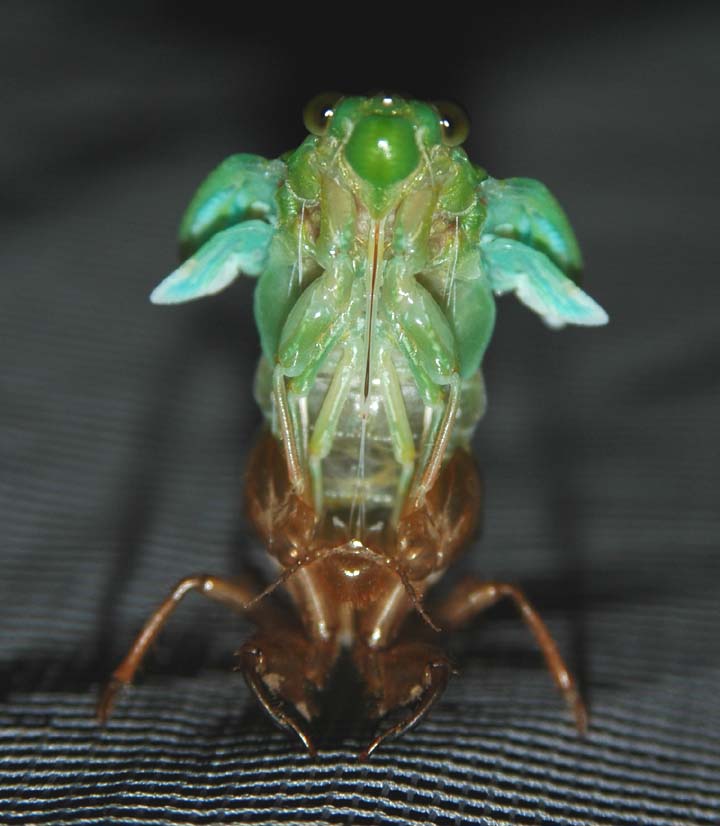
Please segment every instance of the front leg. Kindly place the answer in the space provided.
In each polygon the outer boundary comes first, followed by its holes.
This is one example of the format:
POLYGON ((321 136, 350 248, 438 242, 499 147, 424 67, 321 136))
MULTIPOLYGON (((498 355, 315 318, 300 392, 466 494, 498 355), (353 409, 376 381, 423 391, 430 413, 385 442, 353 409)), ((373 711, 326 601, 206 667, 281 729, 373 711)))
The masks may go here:
POLYGON ((382 728, 370 743, 358 756, 359 761, 364 761, 387 739, 399 736, 419 722, 428 712, 444 691, 453 670, 445 653, 435 646, 422 642, 408 641, 381 650, 357 645, 353 653, 356 666, 364 678, 372 703, 370 711, 373 716, 380 720, 399 711, 399 720, 382 728))
POLYGON ((138 635, 126 656, 116 669, 101 695, 97 708, 97 718, 100 723, 104 723, 110 715, 117 695, 121 690, 132 682, 137 671, 152 644, 167 621, 179 604, 190 592, 195 591, 213 600, 223 603, 236 610, 244 612, 246 606, 253 598, 254 594, 248 586, 231 582, 214 576, 196 575, 185 578, 178 583, 163 602, 151 615, 138 635))
POLYGON ((284 623, 279 623, 273 627, 260 632, 243 645, 239 652, 240 661, 238 666, 248 685, 272 720, 280 727, 295 734, 313 757, 316 753, 307 725, 319 713, 315 698, 316 693, 324 688, 339 651, 336 638, 325 642, 309 638, 301 631, 284 623))
POLYGON ((427 289, 419 283, 402 259, 394 259, 387 264, 380 313, 389 339, 394 342, 406 359, 419 393, 427 406, 436 410, 442 410, 442 414, 428 436, 427 443, 420 446, 420 460, 410 492, 409 500, 415 508, 421 506, 425 496, 435 483, 445 458, 457 414, 461 387, 456 342, 451 328, 443 312, 427 289))
POLYGON ((459 583, 443 602, 433 612, 443 629, 451 630, 460 627, 476 616, 494 605, 503 598, 511 599, 539 646, 552 677, 557 686, 562 693, 569 708, 574 717, 576 726, 581 735, 586 732, 588 723, 587 711, 572 676, 564 662, 547 627, 537 612, 520 589, 513 585, 505 583, 483 582, 471 577, 459 583))
MULTIPOLYGON (((353 284, 353 271, 348 258, 343 256, 304 291, 292 308, 282 328, 275 360, 273 379, 273 398, 277 419, 278 435, 284 446, 291 483, 297 492, 304 495, 306 487, 306 462, 303 453, 308 442, 308 422, 297 413, 302 399, 306 398, 324 361, 348 327, 349 308, 353 284)), ((340 388, 341 397, 348 388, 340 388)))
POLYGON ((348 346, 339 360, 325 397, 316 418, 308 448, 308 461, 312 483, 314 507, 318 515, 322 514, 324 505, 322 463, 331 451, 337 430, 354 377, 352 366, 356 354, 352 347, 348 346))

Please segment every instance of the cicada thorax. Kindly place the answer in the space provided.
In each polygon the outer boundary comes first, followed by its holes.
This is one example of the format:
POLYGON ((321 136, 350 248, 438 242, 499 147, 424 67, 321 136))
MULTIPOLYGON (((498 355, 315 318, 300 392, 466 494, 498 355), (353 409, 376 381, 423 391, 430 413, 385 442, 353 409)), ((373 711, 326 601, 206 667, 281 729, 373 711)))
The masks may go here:
POLYGON ((313 202, 285 193, 288 206, 275 243, 284 252, 287 289, 293 300, 277 337, 274 361, 263 359, 257 373, 256 394, 277 438, 285 445, 291 472, 297 468, 297 481, 318 519, 347 537, 365 540, 394 531, 411 497, 421 501, 457 448, 466 445, 485 405, 480 373, 462 379, 449 306, 454 299, 453 280, 461 263, 467 229, 462 219, 439 208, 440 183, 429 174, 382 217, 374 217, 357 194, 339 175, 321 175, 318 197, 313 202))

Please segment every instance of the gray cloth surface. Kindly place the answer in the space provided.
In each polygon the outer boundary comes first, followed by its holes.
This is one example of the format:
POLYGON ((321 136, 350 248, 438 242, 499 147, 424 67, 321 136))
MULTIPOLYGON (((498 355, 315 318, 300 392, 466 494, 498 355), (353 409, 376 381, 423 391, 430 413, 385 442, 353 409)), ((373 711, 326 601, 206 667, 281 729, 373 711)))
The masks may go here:
POLYGON ((301 16, 244 32, 242 15, 174 14, 172 5, 131 3, 126 16, 83 3, 6 4, 0 54, 3 107, 0 144, 0 273, 0 562, 0 823, 16 824, 417 823, 676 825, 720 823, 719 464, 720 282, 717 204, 720 69, 717 13, 700 7, 622 16, 610 10, 583 21, 560 12, 452 23, 426 22, 441 46, 397 33, 398 53, 384 66, 385 40, 343 40, 343 26, 315 26, 294 40, 301 16), (578 739, 527 632, 510 609, 499 608, 452 640, 451 651, 461 671, 426 721, 361 765, 353 758, 367 735, 352 677, 342 677, 328 697, 318 760, 310 760, 264 717, 233 666, 233 653, 251 630, 241 619, 197 598, 188 600, 166 628, 136 687, 123 698, 105 731, 92 720, 97 692, 148 614, 179 577, 199 570, 234 576, 261 551, 241 511, 243 472, 260 419, 250 393, 258 346, 251 313, 251 281, 212 299, 173 309, 151 307, 147 293, 174 266, 176 222, 198 182, 222 157, 239 150, 275 155, 302 139, 302 102, 324 87, 363 93, 388 82, 422 97, 456 96, 475 122, 467 151, 497 177, 528 175, 545 181, 565 204, 584 247, 587 289, 611 314, 607 329, 550 331, 511 298, 504 298, 485 369, 491 406, 474 442, 487 485, 484 535, 469 550, 461 569, 523 585, 547 621, 589 699, 593 724, 586 740, 578 739))

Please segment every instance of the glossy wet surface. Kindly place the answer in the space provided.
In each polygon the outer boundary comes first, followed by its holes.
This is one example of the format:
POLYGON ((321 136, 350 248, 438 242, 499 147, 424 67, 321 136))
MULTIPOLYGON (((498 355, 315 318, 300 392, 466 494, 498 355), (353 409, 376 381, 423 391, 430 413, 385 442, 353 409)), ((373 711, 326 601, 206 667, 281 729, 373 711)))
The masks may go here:
MULTIPOLYGON (((189 598, 163 635, 137 687, 121 701, 106 731, 92 720, 97 688, 115 666, 149 612, 181 576, 200 570, 231 576, 260 549, 240 511, 243 474, 260 416, 250 394, 258 347, 251 317, 251 282, 241 282, 218 298, 176 309, 151 307, 146 295, 175 265, 174 235, 182 209, 203 176, 231 151, 280 153, 301 137, 301 105, 323 84, 344 82, 310 67, 297 93, 287 83, 297 73, 292 50, 271 49, 260 35, 239 43, 216 27, 217 47, 211 50, 196 26, 138 12, 135 21, 41 5, 21 12, 0 33, 5 88, 1 199, 0 404, 0 593, 0 821, 14 823, 602 824, 716 824, 720 807, 720 647, 717 643, 720 517, 717 175, 717 18, 698 12, 572 25, 575 38, 547 27, 503 48, 496 37, 487 64, 475 63, 482 26, 436 87, 409 89, 415 95, 455 94, 473 116, 469 153, 495 176, 532 175, 548 183, 572 216, 587 262, 585 285, 611 314, 608 328, 551 332, 510 297, 500 301, 497 331, 485 366, 490 408, 474 442, 488 488, 484 539, 472 547, 463 568, 525 586, 590 699, 591 727, 586 741, 579 741, 529 636, 510 608, 498 608, 452 643, 459 674, 423 725, 358 765, 354 755, 368 740, 357 683, 340 678, 318 725, 319 758, 312 762, 263 716, 233 666, 233 654, 252 629, 219 606, 189 598)), ((353 91, 373 87, 356 76, 353 91)))

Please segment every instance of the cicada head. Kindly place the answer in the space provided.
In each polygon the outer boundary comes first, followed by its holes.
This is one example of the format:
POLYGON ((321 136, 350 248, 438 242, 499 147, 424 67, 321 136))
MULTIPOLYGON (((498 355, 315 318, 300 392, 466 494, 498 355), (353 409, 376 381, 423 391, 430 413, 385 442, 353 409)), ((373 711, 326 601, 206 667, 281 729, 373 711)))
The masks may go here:
POLYGON ((380 93, 371 97, 346 97, 330 94, 321 95, 312 100, 305 109, 305 124, 315 137, 313 144, 315 158, 321 165, 323 174, 328 174, 352 189, 374 219, 378 219, 390 212, 410 190, 422 186, 441 185, 444 172, 459 160, 468 163, 464 153, 456 148, 467 136, 467 120, 459 107, 448 104, 433 104, 406 99, 396 95, 380 93))

